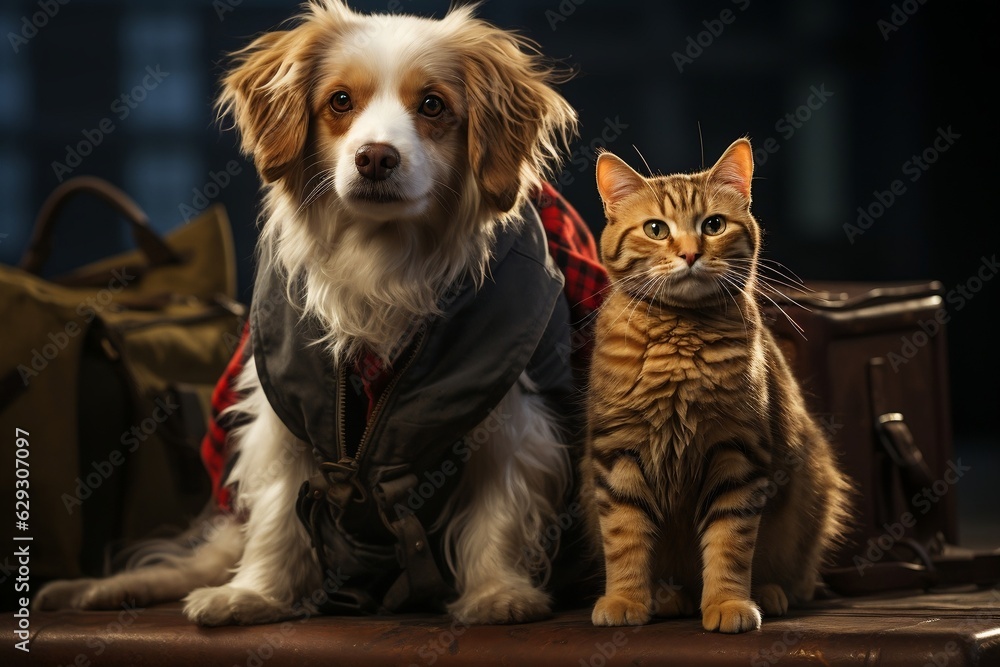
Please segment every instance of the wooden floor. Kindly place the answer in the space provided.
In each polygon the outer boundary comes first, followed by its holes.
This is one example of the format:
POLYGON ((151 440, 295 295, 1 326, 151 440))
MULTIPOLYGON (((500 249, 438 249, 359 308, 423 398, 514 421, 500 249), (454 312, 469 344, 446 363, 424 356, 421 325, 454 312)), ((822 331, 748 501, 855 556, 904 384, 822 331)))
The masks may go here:
POLYGON ((497 665, 555 667, 631 665, 734 665, 758 667, 773 665, 850 665, 914 667, 1000 666, 1000 589, 960 590, 938 593, 827 600, 779 619, 766 619, 762 631, 732 636, 704 632, 696 619, 664 620, 633 628, 593 628, 588 609, 561 613, 546 621, 511 626, 462 626, 445 617, 415 615, 365 618, 323 617, 264 626, 205 629, 188 624, 176 605, 105 612, 62 612, 31 615, 29 654, 16 649, 15 619, 5 614, 0 625, 0 665, 126 665, 130 666, 243 665, 247 667, 389 665, 497 665))

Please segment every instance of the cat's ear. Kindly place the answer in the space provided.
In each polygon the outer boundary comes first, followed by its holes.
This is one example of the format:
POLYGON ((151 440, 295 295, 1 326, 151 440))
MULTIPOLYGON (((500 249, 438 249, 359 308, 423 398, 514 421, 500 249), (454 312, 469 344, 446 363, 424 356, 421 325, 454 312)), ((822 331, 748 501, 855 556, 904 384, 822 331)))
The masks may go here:
POLYGON ((710 171, 709 179, 736 189, 746 198, 749 205, 751 197, 751 181, 753 173, 753 156, 750 142, 743 137, 733 142, 720 158, 710 171))
POLYGON ((602 152, 598 157, 596 165, 597 181, 597 187, 605 207, 611 206, 627 196, 646 186, 644 179, 620 158, 609 152, 602 152))

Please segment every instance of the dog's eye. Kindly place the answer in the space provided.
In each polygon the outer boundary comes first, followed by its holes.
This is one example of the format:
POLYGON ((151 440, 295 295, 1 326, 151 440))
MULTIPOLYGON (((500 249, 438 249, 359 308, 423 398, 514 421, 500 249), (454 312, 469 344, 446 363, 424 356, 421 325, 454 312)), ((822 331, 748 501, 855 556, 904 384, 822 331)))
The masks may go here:
POLYGON ((419 110, 421 114, 431 118, 439 116, 443 112, 445 108, 443 100, 438 95, 429 95, 424 98, 419 110))
POLYGON ((353 108, 352 101, 349 94, 343 91, 337 91, 331 96, 330 105, 335 112, 342 113, 349 111, 353 108))

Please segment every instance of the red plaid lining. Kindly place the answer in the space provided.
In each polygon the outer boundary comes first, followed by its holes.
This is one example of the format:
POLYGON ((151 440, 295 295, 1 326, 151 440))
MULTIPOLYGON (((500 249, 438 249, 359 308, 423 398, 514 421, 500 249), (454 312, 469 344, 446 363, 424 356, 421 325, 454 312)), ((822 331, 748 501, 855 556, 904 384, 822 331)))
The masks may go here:
MULTIPOLYGON (((603 299, 608 280, 606 272, 600 261, 593 235, 577 211, 549 184, 545 182, 535 200, 535 204, 546 232, 549 252, 565 276, 565 293, 570 307, 573 333, 572 350, 572 364, 579 370, 585 369, 589 361, 592 342, 591 330, 594 314, 603 299)), ((232 419, 220 419, 219 414, 238 399, 233 385, 247 358, 246 344, 250 327, 246 324, 235 353, 220 378, 213 393, 209 425, 201 445, 201 456, 212 482, 213 492, 221 508, 229 510, 230 494, 224 483, 226 475, 226 434, 235 425, 232 419)), ((383 368, 375 357, 358 361, 355 372, 363 381, 368 400, 368 416, 391 375, 391 368, 383 368)))
POLYGON ((232 419, 220 419, 220 413, 226 408, 235 403, 238 397, 234 384, 247 359, 246 343, 249 335, 249 321, 243 327, 240 340, 232 357, 215 387, 211 400, 211 412, 207 430, 201 444, 201 457, 212 483, 213 493, 222 509, 230 509, 230 490, 223 485, 227 460, 225 446, 227 433, 234 426, 232 419))

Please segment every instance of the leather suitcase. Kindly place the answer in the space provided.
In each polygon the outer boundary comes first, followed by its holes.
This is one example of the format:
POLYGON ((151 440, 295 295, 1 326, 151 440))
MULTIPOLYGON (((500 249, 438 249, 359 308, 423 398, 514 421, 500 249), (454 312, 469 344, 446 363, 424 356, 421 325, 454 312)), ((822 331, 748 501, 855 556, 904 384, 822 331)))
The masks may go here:
POLYGON ((804 290, 782 289, 765 310, 765 318, 804 389, 807 401, 835 445, 843 468, 856 484, 855 523, 847 543, 840 549, 827 573, 826 581, 843 594, 964 582, 987 584, 997 581, 1000 554, 971 554, 959 549, 955 486, 968 469, 954 454, 948 388, 947 321, 944 287, 938 281, 888 283, 809 282, 804 290))

